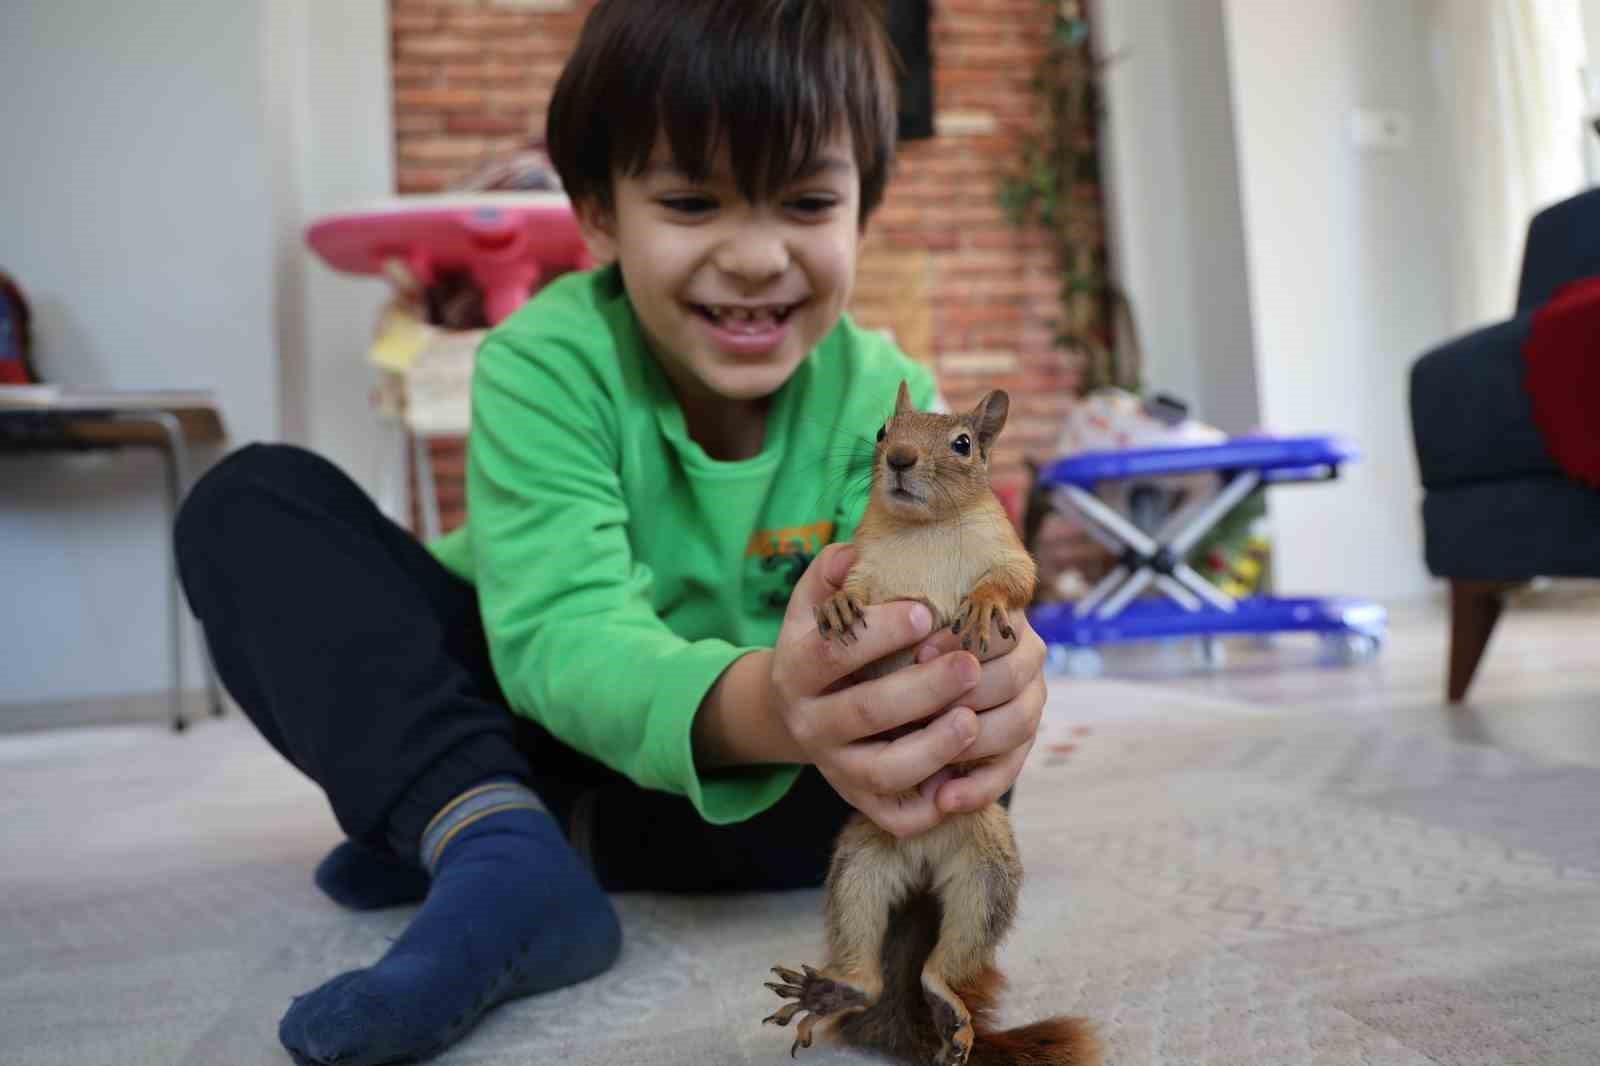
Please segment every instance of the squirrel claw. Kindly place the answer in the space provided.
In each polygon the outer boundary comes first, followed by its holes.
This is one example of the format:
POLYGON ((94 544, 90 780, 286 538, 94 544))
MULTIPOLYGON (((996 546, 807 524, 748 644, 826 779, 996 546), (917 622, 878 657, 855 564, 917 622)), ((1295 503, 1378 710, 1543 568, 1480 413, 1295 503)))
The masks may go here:
POLYGON ((812 1045, 812 1030, 817 1020, 817 1014, 807 1014, 798 1024, 796 1038, 791 1048, 791 1058, 796 1057, 796 1053, 799 1048, 805 1048, 809 1049, 812 1045))
POLYGON ((786 1026, 796 1013, 803 1009, 803 1005, 798 1002, 790 1002, 762 1020, 762 1024, 775 1024, 781 1027, 786 1026))
POLYGON ((1009 622, 1009 616, 1003 602, 989 594, 980 594, 976 600, 970 597, 962 601, 956 613, 956 621, 952 629, 960 636, 962 650, 973 651, 975 646, 980 657, 988 655, 991 629, 997 630, 1001 636, 1008 640, 1014 639, 1015 634, 1009 622))
POLYGON ((814 608, 814 615, 819 633, 825 641, 837 636, 841 644, 848 646, 855 641, 854 626, 859 623, 863 628, 868 628, 860 600, 842 590, 814 608))

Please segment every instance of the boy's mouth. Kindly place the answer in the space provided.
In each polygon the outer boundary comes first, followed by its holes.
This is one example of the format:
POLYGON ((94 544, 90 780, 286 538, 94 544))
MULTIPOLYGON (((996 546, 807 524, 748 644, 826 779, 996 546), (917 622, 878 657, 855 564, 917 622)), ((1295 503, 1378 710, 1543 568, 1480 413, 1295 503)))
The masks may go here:
POLYGON ((716 327, 734 333, 762 334, 782 325, 801 304, 746 305, 716 305, 690 304, 695 312, 716 327))

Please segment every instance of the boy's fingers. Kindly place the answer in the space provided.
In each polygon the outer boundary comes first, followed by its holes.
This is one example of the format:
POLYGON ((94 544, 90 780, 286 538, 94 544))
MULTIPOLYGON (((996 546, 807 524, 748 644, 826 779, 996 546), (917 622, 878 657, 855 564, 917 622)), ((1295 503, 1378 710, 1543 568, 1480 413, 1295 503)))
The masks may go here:
POLYGON ((820 578, 833 590, 841 589, 856 559, 857 553, 855 548, 847 543, 829 544, 817 557, 813 565, 821 564, 820 578))
POLYGON ((1042 682, 1030 686, 1016 699, 978 714, 978 736, 962 755, 963 761, 977 761, 1008 753, 1031 740, 1036 734, 1044 702, 1042 682))
MULTIPOLYGON (((932 625, 931 613, 922 604, 898 602, 865 608, 848 637, 841 637, 839 629, 833 631, 830 639, 824 639, 817 631, 814 619, 799 635, 804 650, 792 664, 796 681, 808 692, 820 694, 867 665, 910 646, 928 634, 932 625)), ((871 734, 838 732, 841 743, 871 734)), ((928 708, 909 720, 927 716, 950 702, 928 708)), ((851 686, 840 691, 847 692, 859 686, 851 686)))
POLYGON ((938 824, 944 817, 934 801, 935 788, 925 786, 887 796, 871 795, 856 807, 882 829, 898 838, 905 838, 925 832, 938 824))
POLYGON ((973 766, 965 775, 953 778, 940 786, 936 798, 937 808, 945 814, 976 811, 998 800, 1014 783, 1033 745, 1032 739, 1008 753, 973 766))
MULTIPOLYGON (((992 654, 984 658, 980 680, 970 694, 963 698, 962 702, 980 712, 1000 707, 1020 697, 1033 682, 1042 680, 1046 651, 1043 642, 1024 621, 1015 624, 1017 636, 1014 651, 996 656, 992 654)), ((918 646, 919 661, 929 661, 927 656, 949 652, 952 648, 937 653, 929 650, 931 645, 942 645, 949 634, 943 631, 918 646)), ((991 642, 991 653, 996 646, 991 642)))
POLYGON ((849 750, 845 760, 867 791, 882 796, 913 790, 963 754, 979 734, 978 718, 969 708, 957 707, 946 712, 937 719, 890 742, 867 742, 849 750))
MULTIPOLYGON (((837 747, 930 717, 958 700, 977 683, 981 669, 970 655, 950 655, 927 664, 910 666, 876 679, 844 687, 820 703, 824 717, 820 739, 837 747)), ((906 636, 915 628, 909 620, 894 621, 900 605, 890 605, 873 617, 872 627, 862 632, 860 642, 842 651, 845 675, 913 642, 917 636, 906 636)), ((921 610, 926 620, 926 608, 917 605, 905 614, 921 610)))

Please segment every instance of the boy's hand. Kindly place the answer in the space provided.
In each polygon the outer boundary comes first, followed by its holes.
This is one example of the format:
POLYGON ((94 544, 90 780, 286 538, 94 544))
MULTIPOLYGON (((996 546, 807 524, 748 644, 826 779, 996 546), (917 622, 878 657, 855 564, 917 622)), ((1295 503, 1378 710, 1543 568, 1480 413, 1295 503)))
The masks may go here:
MULTIPOLYGON (((982 666, 980 681, 974 689, 960 697, 961 706, 978 711, 979 737, 958 757, 963 773, 943 776, 933 784, 937 808, 945 814, 977 810, 997 800, 1015 782, 1034 743, 1047 695, 1044 674, 1046 647, 1029 622, 1025 611, 1010 611, 1009 616, 1017 639, 1007 641, 996 633, 991 634, 988 656, 982 666)), ((961 653, 959 638, 945 629, 918 647, 918 663, 934 663, 961 653)))
MULTIPOLYGON (((772 705, 796 744, 845 800, 885 830, 900 837, 923 833, 959 807, 936 805, 935 797, 953 776, 952 763, 968 759, 972 745, 985 737, 978 717, 965 701, 974 690, 993 707, 1012 700, 1002 666, 986 681, 975 656, 957 651, 861 684, 844 683, 859 668, 928 637, 932 621, 926 606, 905 601, 869 607, 850 644, 820 637, 813 609, 841 589, 855 554, 846 544, 826 548, 812 563, 792 594, 771 663, 770 686, 772 705), (872 739, 882 732, 930 718, 924 725, 892 740, 872 739)), ((972 797, 992 786, 993 773, 966 778, 972 797)), ((991 728, 987 746, 992 747, 1010 734, 991 728)))

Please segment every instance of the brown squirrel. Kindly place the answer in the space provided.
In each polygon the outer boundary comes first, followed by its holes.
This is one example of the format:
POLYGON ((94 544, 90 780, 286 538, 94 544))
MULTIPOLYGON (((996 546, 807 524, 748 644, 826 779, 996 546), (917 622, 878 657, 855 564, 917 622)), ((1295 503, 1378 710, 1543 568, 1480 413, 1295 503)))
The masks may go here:
MULTIPOLYGON (((996 949, 1012 926, 1023 873, 1007 813, 997 802, 975 812, 953 815, 925 834, 899 840, 859 814, 851 816, 836 844, 824 889, 828 961, 822 970, 773 967, 782 982, 765 986, 790 1001, 763 1021, 785 1026, 800 1014, 791 1054, 812 1044, 813 1028, 825 1020, 841 1041, 911 1063, 953 1066, 1097 1066, 1099 1044, 1083 1019, 1058 1017, 1002 1032, 991 1027, 992 1008, 1005 980, 994 964, 996 949)), ((989 457, 1009 411, 1006 392, 991 391, 966 415, 917 413, 902 383, 893 416, 878 434, 869 503, 856 536, 858 557, 841 591, 816 610, 823 639, 849 640, 865 606, 900 599, 919 600, 960 636, 963 648, 986 654, 991 628, 1013 640, 1008 611, 1024 609, 1035 590, 1035 566, 988 482, 989 457)), ((858 677, 878 676, 912 662, 914 650, 875 663, 858 677)))

